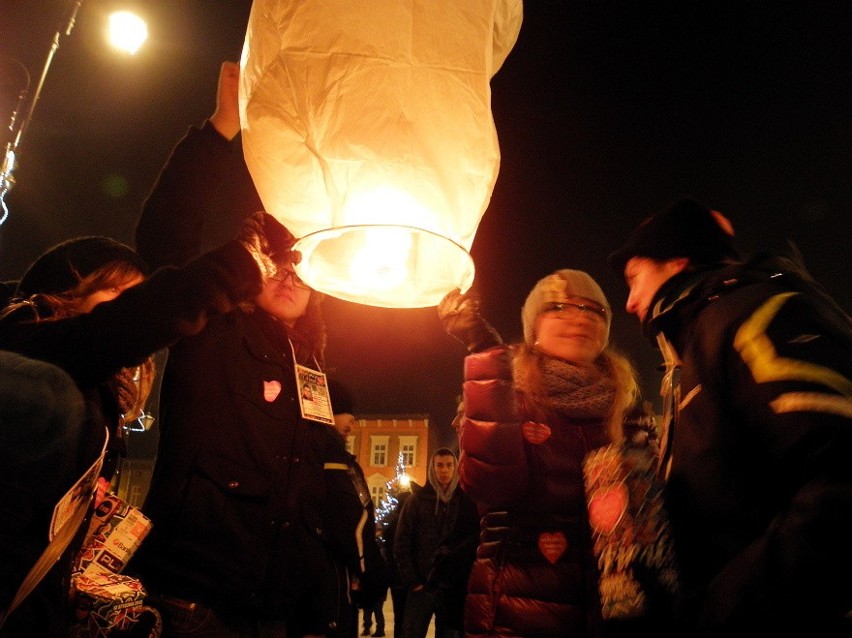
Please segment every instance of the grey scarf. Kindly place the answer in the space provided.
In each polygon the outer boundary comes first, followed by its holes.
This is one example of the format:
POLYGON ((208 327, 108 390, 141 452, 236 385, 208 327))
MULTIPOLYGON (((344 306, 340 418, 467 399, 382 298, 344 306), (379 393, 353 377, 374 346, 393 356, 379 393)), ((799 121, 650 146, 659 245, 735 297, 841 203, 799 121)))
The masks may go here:
POLYGON ((535 401, 540 402, 559 414, 571 418, 593 418, 604 417, 611 411, 616 392, 613 375, 609 373, 606 363, 581 367, 558 358, 545 357, 542 371, 542 385, 532 396, 535 401))

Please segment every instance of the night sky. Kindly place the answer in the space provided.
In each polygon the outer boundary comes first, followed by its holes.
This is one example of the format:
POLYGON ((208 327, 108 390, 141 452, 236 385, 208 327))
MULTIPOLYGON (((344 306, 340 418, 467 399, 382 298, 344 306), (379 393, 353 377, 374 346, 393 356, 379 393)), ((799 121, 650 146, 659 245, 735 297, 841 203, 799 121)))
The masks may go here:
MULTIPOLYGON (((809 268, 848 312, 852 309, 850 254, 852 227, 852 13, 846 2, 676 2, 527 0, 519 42, 492 82, 494 112, 503 158, 496 188, 472 248, 484 313, 508 340, 520 335, 520 306, 536 280, 559 268, 584 269, 599 281, 615 310, 612 337, 639 367, 647 399, 657 402, 658 355, 641 337, 635 319, 622 312, 627 288, 604 261, 642 218, 689 193, 730 217, 744 255, 795 241, 809 268)), ((70 36, 62 38, 33 118, 21 144, 16 186, 7 198, 12 215, 0 229, 0 279, 14 279, 44 250, 65 238, 100 233, 129 243, 143 202, 169 152, 190 125, 199 125, 212 111, 220 62, 238 57, 251 4, 246 0, 163 0, 136 3, 149 20, 150 40, 133 59, 109 52, 99 37, 103 15, 119 2, 85 0, 70 36)), ((328 370, 351 386, 359 413, 430 413, 435 427, 433 445, 452 442, 449 424, 460 388, 464 348, 443 333, 434 309, 402 310, 376 309, 331 299, 325 306, 329 325, 328 370)), ((33 92, 54 34, 70 1, 0 0, 0 42, 4 119, 16 90, 8 87, 18 61, 29 69, 33 92)))

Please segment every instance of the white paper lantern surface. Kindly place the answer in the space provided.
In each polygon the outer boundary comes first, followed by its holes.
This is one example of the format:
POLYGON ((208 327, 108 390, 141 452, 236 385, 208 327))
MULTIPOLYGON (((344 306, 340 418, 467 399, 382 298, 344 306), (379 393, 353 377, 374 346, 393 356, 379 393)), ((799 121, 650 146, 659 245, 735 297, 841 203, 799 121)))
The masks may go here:
POLYGON ((474 278, 474 266, 469 254, 478 224, 488 205, 498 173, 500 154, 492 113, 490 81, 514 45, 522 22, 522 0, 254 0, 241 61, 240 107, 245 158, 265 208, 300 238, 296 247, 304 255, 296 270, 313 288, 343 299, 384 307, 423 307, 435 305, 452 288, 468 289, 474 278))

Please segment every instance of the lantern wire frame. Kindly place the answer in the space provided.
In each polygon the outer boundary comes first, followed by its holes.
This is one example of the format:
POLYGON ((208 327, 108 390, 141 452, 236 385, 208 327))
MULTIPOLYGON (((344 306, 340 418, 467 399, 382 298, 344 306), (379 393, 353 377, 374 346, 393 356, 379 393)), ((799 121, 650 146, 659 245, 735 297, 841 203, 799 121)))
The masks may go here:
POLYGON ((296 272, 311 288, 340 299, 372 306, 391 308, 414 308, 436 306, 447 293, 456 288, 465 293, 472 285, 475 273, 474 260, 463 246, 440 234, 421 228, 402 225, 363 224, 340 226, 320 230, 301 237, 293 247, 301 253, 301 260, 295 267, 296 272))

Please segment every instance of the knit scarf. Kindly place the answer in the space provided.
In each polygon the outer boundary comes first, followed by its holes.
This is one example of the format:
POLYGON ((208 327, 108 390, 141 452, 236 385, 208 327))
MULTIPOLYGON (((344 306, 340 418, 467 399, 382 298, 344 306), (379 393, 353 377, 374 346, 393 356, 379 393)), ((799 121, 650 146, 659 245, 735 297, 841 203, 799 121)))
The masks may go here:
POLYGON ((610 413, 615 398, 616 390, 615 383, 606 363, 581 367, 561 359, 546 356, 543 363, 541 387, 532 393, 534 401, 542 404, 562 416, 580 419, 604 417, 610 413))

